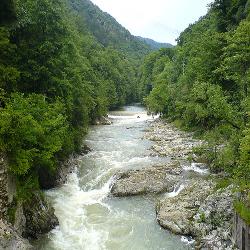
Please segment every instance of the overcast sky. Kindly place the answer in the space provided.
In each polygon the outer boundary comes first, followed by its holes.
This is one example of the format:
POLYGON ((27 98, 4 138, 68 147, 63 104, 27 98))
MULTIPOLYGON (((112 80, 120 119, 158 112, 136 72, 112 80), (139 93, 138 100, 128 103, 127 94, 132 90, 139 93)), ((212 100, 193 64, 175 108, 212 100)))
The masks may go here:
POLYGON ((130 31, 133 35, 137 35, 154 39, 159 42, 167 42, 175 44, 175 40, 178 36, 180 32, 184 30, 189 24, 194 22, 207 13, 207 5, 214 1, 210 0, 90 0, 100 7, 104 11, 109 13, 121 24, 130 31))

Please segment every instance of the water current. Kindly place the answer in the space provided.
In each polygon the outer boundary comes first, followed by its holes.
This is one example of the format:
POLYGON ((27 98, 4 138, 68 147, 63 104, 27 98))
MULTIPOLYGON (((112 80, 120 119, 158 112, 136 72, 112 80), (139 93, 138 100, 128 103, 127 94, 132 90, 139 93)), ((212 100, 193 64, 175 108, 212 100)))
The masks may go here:
POLYGON ((55 209, 56 216, 58 217, 60 225, 43 238, 36 242, 36 248, 42 250, 157 250, 184 250, 190 248, 182 242, 181 237, 176 236, 161 228, 156 222, 155 209, 155 204, 157 197, 151 196, 120 198, 111 197, 109 193, 112 177, 115 173, 122 170, 146 167, 159 163, 168 161, 168 158, 150 157, 150 152, 151 142, 142 138, 145 132, 153 118, 147 114, 144 108, 138 105, 124 107, 123 111, 116 111, 109 114, 113 124, 109 126, 92 126, 87 136, 83 142, 93 149, 89 154, 83 156, 79 156, 77 160, 78 165, 74 172, 69 176, 67 183, 60 187, 44 193, 52 203, 55 209))

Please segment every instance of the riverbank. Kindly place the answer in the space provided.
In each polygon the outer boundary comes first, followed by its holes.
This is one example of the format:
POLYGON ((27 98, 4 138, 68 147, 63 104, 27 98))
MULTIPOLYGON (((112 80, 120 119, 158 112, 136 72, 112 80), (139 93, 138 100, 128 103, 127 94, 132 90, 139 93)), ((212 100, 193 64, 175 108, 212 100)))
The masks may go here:
POLYGON ((194 134, 181 131, 170 124, 159 119, 152 122, 146 131, 144 137, 154 142, 151 148, 151 155, 168 158, 168 162, 159 166, 153 166, 141 169, 125 171, 121 171, 115 175, 115 180, 111 190, 112 195, 120 197, 152 193, 158 196, 158 201, 156 205, 156 214, 159 225, 175 234, 183 235, 185 240, 190 239, 194 239, 193 246, 197 249, 233 249, 232 236, 232 220, 233 216, 232 193, 232 187, 216 190, 216 183, 217 176, 209 172, 209 167, 199 161, 198 157, 191 151, 195 147, 200 146, 206 142, 192 138, 194 134))
MULTIPOLYGON (((4 249, 9 250, 18 249, 22 250, 31 249, 35 249, 29 241, 33 241, 45 235, 58 226, 59 222, 54 212, 54 209, 51 204, 41 191, 30 193, 30 197, 23 199, 16 199, 17 194, 15 178, 8 172, 8 162, 6 157, 2 154, 0 154, 0 181, 1 179, 0 188, 0 250, 4 249)), ((48 172, 43 171, 43 175, 40 175, 40 183, 43 189, 50 189, 61 186, 67 182, 68 177, 74 170, 77 165, 77 161, 78 155, 71 155, 68 160, 61 162, 57 170, 53 175, 48 172)), ((79 154, 84 155, 90 152, 90 148, 83 144, 83 145, 79 154)))

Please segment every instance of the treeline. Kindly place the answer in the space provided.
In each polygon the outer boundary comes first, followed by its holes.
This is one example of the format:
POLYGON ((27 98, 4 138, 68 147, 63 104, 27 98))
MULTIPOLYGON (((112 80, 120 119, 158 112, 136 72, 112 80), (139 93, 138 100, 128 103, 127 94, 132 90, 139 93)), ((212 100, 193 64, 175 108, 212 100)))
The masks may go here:
POLYGON ((205 154, 208 162, 215 172, 226 171, 228 179, 238 184, 241 188, 245 201, 237 205, 238 210, 246 220, 250 221, 250 125, 249 121, 250 103, 249 95, 250 83, 250 0, 216 0, 210 7, 208 14, 182 32, 174 49, 162 49, 149 55, 146 59, 142 68, 141 79, 141 93, 147 106, 152 112, 156 112, 186 128, 198 131, 206 138, 209 143, 208 148, 198 149, 196 153, 205 154))
POLYGON ((71 152, 79 150, 82 139, 88 128, 88 124, 98 117, 106 114, 108 110, 138 99, 137 78, 137 70, 136 63, 124 53, 115 49, 101 44, 86 27, 84 17, 72 9, 72 2, 65 0, 18 0, 14 1, 4 0, 1 4, 1 12, 10 13, 6 17, 1 14, 0 35, 0 150, 6 152, 9 162, 10 170, 17 178, 19 194, 30 190, 39 189, 39 173, 45 171, 53 173, 61 160, 65 159, 71 152))

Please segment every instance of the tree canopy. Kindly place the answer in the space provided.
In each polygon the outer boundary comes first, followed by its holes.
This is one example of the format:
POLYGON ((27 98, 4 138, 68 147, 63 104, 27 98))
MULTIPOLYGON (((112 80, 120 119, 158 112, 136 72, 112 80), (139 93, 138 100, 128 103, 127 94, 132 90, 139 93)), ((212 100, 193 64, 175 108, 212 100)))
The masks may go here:
MULTIPOLYGON (((182 32, 178 39, 178 45, 172 49, 165 49, 149 54, 146 58, 142 67, 140 82, 141 96, 150 111, 160 113, 165 117, 173 121, 178 120, 186 128, 198 131, 206 138, 215 149, 213 152, 206 150, 209 163, 212 169, 217 172, 224 171, 240 186, 240 190, 248 190, 249 197, 244 203, 250 212, 250 176, 249 125, 250 103, 249 93, 250 79, 250 0, 216 0, 210 7, 208 14, 182 32), (214 153, 220 144, 220 153, 214 153)), ((249 218, 245 211, 245 218, 249 218)))
POLYGON ((72 152, 77 151, 90 123, 97 118, 106 114, 108 110, 133 101, 138 100, 137 74, 139 61, 150 51, 147 45, 134 37, 113 19, 87 0, 15 0, 3 0, 1 4, 1 9, 0 32, 0 150, 7 153, 11 171, 24 187, 30 176, 37 178, 41 171, 48 171, 52 173, 56 170, 59 163, 72 152), (106 24, 101 25, 100 20, 106 24), (103 37, 104 41, 99 38, 103 37))

